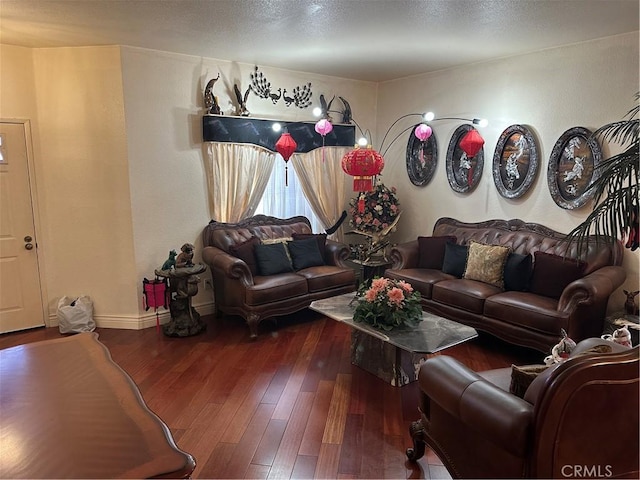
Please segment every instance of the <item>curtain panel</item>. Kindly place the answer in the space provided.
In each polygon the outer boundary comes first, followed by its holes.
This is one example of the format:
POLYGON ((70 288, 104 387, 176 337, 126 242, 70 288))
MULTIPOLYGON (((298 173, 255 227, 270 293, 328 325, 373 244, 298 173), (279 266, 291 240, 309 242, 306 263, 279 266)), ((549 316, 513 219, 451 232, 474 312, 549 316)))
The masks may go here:
MULTIPOLYGON (((205 167, 207 177, 209 208, 211 218, 221 222, 236 222, 253 215, 262 198, 277 159, 282 160, 278 154, 259 146, 244 143, 206 142, 205 167)), ((325 229, 331 227, 339 218, 344 209, 345 189, 344 174, 341 168, 341 159, 352 147, 326 147, 313 150, 307 153, 295 153, 288 162, 293 166, 304 195, 314 213, 322 223, 325 229)), ((341 228, 331 236, 334 240, 342 241, 343 229, 341 228)))
POLYGON ((261 199, 273 169, 276 157, 276 153, 255 145, 230 143, 206 142, 205 166, 208 188, 209 209, 212 219, 221 222, 228 222, 235 223, 246 217, 252 216, 261 199))

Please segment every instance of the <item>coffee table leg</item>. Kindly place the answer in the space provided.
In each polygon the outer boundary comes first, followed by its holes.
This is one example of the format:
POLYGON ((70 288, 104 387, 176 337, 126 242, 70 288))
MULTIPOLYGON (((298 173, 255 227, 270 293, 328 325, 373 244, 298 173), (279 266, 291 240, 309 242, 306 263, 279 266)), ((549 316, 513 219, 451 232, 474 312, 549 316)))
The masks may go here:
POLYGON ((352 329, 351 338, 351 363, 374 375, 388 383, 394 386, 403 386, 416 380, 418 371, 422 361, 422 356, 410 353, 359 330, 352 329))

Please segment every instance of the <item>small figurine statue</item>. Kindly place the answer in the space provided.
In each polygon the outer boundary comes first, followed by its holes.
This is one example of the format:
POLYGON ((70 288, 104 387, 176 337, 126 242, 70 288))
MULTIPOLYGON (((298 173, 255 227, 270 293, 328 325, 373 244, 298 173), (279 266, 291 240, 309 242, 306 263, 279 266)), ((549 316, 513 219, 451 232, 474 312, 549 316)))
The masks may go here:
POLYGON ((613 333, 612 337, 612 341, 621 345, 631 348, 632 346, 631 334, 627 326, 623 326, 623 327, 616 329, 613 333))
POLYGON ((192 261, 194 254, 194 246, 189 243, 184 243, 181 248, 181 253, 177 257, 175 264, 176 268, 190 267, 194 266, 192 261))
POLYGON ((640 292, 640 291, 636 291, 632 292, 625 290, 623 292, 627 298, 624 305, 624 310, 626 314, 633 315, 638 315, 639 310, 638 306, 635 302, 635 298, 640 292))
POLYGON ((174 249, 169 252, 169 256, 168 258, 163 264, 161 268, 161 270, 170 270, 175 268, 176 264, 176 259, 177 253, 174 249))
POLYGON ((217 77, 212 79, 207 83, 204 94, 204 103, 206 110, 206 114, 221 114, 221 110, 216 97, 213 93, 213 87, 216 82, 220 77, 219 72, 217 77))
POLYGON ((247 108, 247 102, 249 94, 251 91, 251 87, 250 85, 242 96, 239 88, 237 84, 234 84, 234 90, 237 101, 236 110, 236 115, 243 116, 249 116, 250 114, 247 108))
POLYGON ((552 354, 544 358, 544 363, 549 366, 556 363, 560 363, 567 359, 576 346, 576 343, 569 337, 564 329, 561 330, 562 339, 552 349, 552 354))

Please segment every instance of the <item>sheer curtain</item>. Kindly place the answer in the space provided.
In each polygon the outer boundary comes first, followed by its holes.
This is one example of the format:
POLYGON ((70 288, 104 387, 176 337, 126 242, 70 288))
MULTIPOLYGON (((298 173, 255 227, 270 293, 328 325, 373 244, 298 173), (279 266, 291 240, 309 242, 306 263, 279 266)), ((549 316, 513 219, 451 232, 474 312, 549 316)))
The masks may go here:
POLYGON ((269 180, 275 162, 276 154, 263 148, 249 144, 206 142, 205 167, 209 192, 209 207, 212 218, 220 222, 236 222, 254 214, 269 180))
MULTIPOLYGON (((332 226, 339 218, 343 210, 345 191, 344 174, 341 168, 341 160, 346 153, 350 151, 352 147, 327 147, 323 149, 317 149, 305 154, 295 154, 290 158, 305 196, 314 212, 323 224, 322 231, 332 226)), ((332 236, 337 240, 343 240, 342 227, 332 236)))
POLYGON ((305 194, 296 172, 292 166, 293 158, 297 155, 305 155, 303 154, 294 154, 288 163, 288 175, 286 175, 285 168, 285 162, 278 153, 276 156, 277 160, 273 169, 261 200, 255 211, 256 214, 262 214, 274 216, 280 218, 289 218, 293 216, 302 215, 307 217, 310 221, 313 233, 319 233, 324 232, 325 228, 322 223, 305 197, 305 194), (288 183, 286 186, 285 177, 288 176, 288 183))

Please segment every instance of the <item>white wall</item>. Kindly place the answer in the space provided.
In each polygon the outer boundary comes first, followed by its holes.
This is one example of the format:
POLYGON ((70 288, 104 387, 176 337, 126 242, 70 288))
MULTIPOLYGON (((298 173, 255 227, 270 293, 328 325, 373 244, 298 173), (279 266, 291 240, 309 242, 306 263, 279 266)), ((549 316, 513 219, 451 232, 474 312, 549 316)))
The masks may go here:
MULTIPOLYGON (((557 207, 550 195, 546 177, 549 156, 556 141, 567 129, 578 126, 594 129, 606 123, 621 119, 632 107, 635 93, 639 90, 638 32, 629 34, 458 68, 387 82, 379 85, 377 138, 381 139, 389 125, 403 113, 431 111, 442 117, 483 117, 489 120, 489 126, 479 130, 485 141, 483 175, 477 188, 470 194, 457 194, 448 185, 445 167, 446 153, 451 134, 461 122, 453 121, 434 122, 432 126, 438 142, 438 166, 432 181, 424 187, 413 186, 408 177, 405 164, 406 133, 387 153, 383 179, 386 185, 397 187, 404 214, 393 240, 402 241, 431 233, 436 220, 445 215, 465 221, 477 221, 496 218, 515 218, 541 223, 566 234, 589 214, 589 205, 574 212, 557 207), (519 199, 509 200, 499 195, 493 182, 492 161, 496 144, 502 131, 512 124, 530 125, 539 142, 540 167, 537 177, 528 193, 519 199)), ((639 254, 626 251, 624 265, 629 273, 624 288, 638 290, 639 254)), ((625 296, 620 292, 613 295, 609 309, 620 310, 625 296)), ((419 122, 418 116, 405 121, 404 126, 419 122)))
POLYGON ((92 296, 97 323, 124 326, 137 320, 137 300, 134 263, 127 152, 119 47, 84 47, 79 48, 51 48, 34 50, 35 90, 38 112, 40 156, 36 159, 42 172, 40 198, 46 206, 45 227, 47 235, 44 245, 50 313, 54 315, 57 298, 85 294, 92 296))

